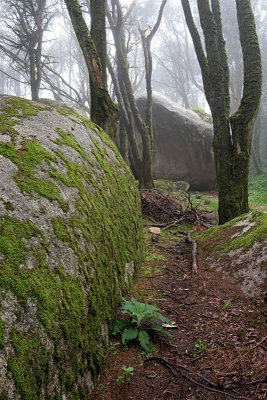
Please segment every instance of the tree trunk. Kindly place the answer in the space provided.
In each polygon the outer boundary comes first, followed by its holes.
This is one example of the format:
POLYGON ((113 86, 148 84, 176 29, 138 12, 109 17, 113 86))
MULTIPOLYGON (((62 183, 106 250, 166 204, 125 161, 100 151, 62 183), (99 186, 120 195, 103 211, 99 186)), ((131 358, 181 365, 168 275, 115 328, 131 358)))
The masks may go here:
MULTIPOLYGON (((105 73, 103 73, 101 61, 97 49, 84 20, 80 6, 77 0, 65 0, 66 5, 69 13, 74 30, 84 56, 90 77, 91 89, 91 120, 100 126, 113 138, 115 135, 117 128, 117 123, 119 111, 118 107, 111 99, 108 92, 105 77, 105 73)), ((93 8, 98 4, 95 0, 91 0, 93 8)), ((103 2, 101 1, 100 8, 103 7, 103 2)), ((102 20, 102 13, 99 18, 102 20)), ((100 12, 97 8, 94 10, 100 12)), ((105 57, 103 54, 102 58, 105 57)))
POLYGON ((116 18, 109 13, 108 14, 111 29, 113 34, 117 58, 118 80, 120 88, 121 106, 128 122, 127 127, 128 136, 135 167, 139 182, 139 188, 150 188, 154 187, 152 175, 152 161, 151 142, 149 132, 144 122, 141 117, 135 101, 130 79, 129 74, 127 55, 124 33, 124 19, 120 2, 119 0, 112 0, 113 11, 117 7, 117 13, 116 18), (142 155, 141 158, 135 136, 135 131, 136 127, 140 135, 142 143, 142 155))
POLYGON ((128 140, 126 128, 123 122, 122 118, 121 117, 119 124, 119 146, 120 152, 124 160, 129 167, 130 164, 129 159, 129 155, 128 140))
POLYGON ((205 41, 206 55, 203 49, 200 36, 194 22, 188 0, 182 0, 186 21, 192 37, 197 56, 202 72, 205 94, 212 113, 214 124, 214 136, 213 145, 218 185, 218 194, 219 204, 218 208, 219 218, 219 223, 222 224, 248 211, 248 177, 253 127, 259 106, 261 94, 262 73, 260 51, 250 0, 236 0, 237 15, 240 39, 243 54, 244 76, 243 96, 237 112, 230 117, 229 72, 221 22, 220 4, 218 0, 197 0, 199 15, 205 41))
POLYGON ((107 53, 106 34, 105 11, 106 4, 106 0, 90 0, 91 25, 91 36, 94 43, 101 62, 101 68, 104 81, 107 82, 107 53))
POLYGON ((41 80, 40 72, 38 73, 36 66, 36 60, 34 54, 33 54, 31 55, 30 56, 30 81, 31 93, 31 97, 33 101, 38 101, 39 99, 39 92, 41 80))
MULTIPOLYGON (((248 212, 248 179, 250 152, 244 152, 239 151, 235 152, 231 143, 222 145, 222 141, 219 143, 219 138, 225 137, 225 133, 230 131, 229 119, 227 118, 224 125, 219 120, 219 124, 214 121, 214 143, 213 145, 215 157, 218 188, 219 206, 218 204, 219 223, 222 224, 238 216, 248 212)), ((240 127, 241 131, 245 129, 244 127, 240 127)))

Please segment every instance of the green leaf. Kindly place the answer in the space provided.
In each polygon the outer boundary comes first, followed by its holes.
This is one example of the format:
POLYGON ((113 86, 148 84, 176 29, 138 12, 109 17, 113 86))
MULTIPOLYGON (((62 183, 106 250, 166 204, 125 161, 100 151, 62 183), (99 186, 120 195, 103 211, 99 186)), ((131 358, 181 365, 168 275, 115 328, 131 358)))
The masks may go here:
POLYGON ((133 375, 134 367, 131 366, 127 367, 124 365, 122 366, 122 370, 126 372, 128 374, 133 375))
POLYGON ((168 318, 163 316, 162 314, 158 313, 156 317, 153 318, 156 318, 163 322, 163 323, 170 324, 171 324, 170 318, 169 320, 168 318))
POLYGON ((152 330, 157 331, 164 333, 165 333, 165 331, 163 327, 161 325, 157 324, 152 324, 150 328, 148 329, 152 330))
POLYGON ((122 343, 125 345, 127 342, 136 338, 138 334, 138 329, 133 327, 131 327, 129 328, 124 330, 123 334, 122 335, 122 343))
POLYGON ((123 334, 124 330, 129 327, 129 322, 124 320, 115 320, 113 326, 112 335, 123 334))
POLYGON ((138 339, 141 346, 145 351, 147 354, 150 350, 150 341, 148 333, 144 330, 140 330, 138 334, 138 339))

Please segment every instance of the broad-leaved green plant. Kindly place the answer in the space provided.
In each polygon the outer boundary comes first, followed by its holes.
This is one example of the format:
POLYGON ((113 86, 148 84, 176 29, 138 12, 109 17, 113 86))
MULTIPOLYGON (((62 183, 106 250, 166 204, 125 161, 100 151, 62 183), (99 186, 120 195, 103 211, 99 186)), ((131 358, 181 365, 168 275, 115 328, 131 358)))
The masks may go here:
POLYGON ((162 323, 171 324, 171 321, 160 313, 159 309, 149 304, 138 302, 134 297, 128 302, 124 297, 123 300, 120 313, 123 315, 127 314, 130 316, 130 320, 117 320, 114 322, 112 334, 114 335, 121 334, 122 336, 122 341, 123 345, 126 345, 128 341, 135 340, 135 339, 139 342, 141 346, 146 352, 150 352, 150 344, 149 331, 159 332, 167 334, 162 325, 162 323))

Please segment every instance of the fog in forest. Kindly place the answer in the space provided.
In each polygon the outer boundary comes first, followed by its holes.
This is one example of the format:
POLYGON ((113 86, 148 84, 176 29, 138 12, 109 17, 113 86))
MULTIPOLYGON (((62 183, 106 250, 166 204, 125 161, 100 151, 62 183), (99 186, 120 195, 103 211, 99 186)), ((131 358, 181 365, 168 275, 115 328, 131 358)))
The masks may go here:
MULTIPOLYGON (((48 98, 71 103, 81 108, 89 115, 90 109, 90 86, 88 72, 69 17, 64 0, 58 0, 0 0, 0 9, 1 26, 0 33, 0 93, 30 98, 48 98), (40 81, 39 87, 33 88, 33 75, 39 75, 40 81), (39 66, 31 65, 31 59, 38 57, 38 51, 40 60, 39 66)), ((188 30, 180 1, 168 0, 164 10, 161 22, 151 44, 153 62, 152 89, 161 93, 185 108, 210 113, 204 93, 201 73, 190 34, 188 30)), ((140 29, 148 35, 157 19, 161 0, 121 0, 122 10, 125 16, 124 31, 130 78, 134 95, 138 95, 146 91, 144 57, 140 29)), ((231 112, 237 110, 242 96, 243 78, 242 54, 239 37, 236 15, 235 2, 220 0, 221 7, 223 30, 227 51, 230 76, 231 112)), ((263 72, 263 91, 261 104, 255 126, 255 146, 263 163, 267 160, 267 35, 267 3, 263 0, 251 0, 262 54, 263 72)), ((117 70, 113 34, 107 17, 107 38, 109 63, 115 74, 117 70)), ((80 4, 85 20, 90 28, 90 0, 82 0, 80 4)), ((190 1, 192 11, 197 27, 201 31, 196 1, 190 1)), ((109 72, 108 77, 108 89, 113 99, 117 101, 114 84, 109 72)), ((112 12, 112 3, 108 1, 108 11, 112 12)))

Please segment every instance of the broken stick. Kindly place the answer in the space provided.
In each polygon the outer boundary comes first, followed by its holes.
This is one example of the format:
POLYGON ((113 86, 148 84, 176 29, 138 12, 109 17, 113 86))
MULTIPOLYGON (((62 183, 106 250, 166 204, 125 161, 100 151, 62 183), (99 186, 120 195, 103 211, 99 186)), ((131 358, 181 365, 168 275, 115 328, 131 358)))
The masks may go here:
POLYGON ((192 238, 190 232, 188 232, 186 237, 186 241, 191 244, 192 244, 193 248, 192 249, 192 274, 196 274, 197 272, 196 252, 197 248, 197 244, 195 240, 193 239, 192 238))

